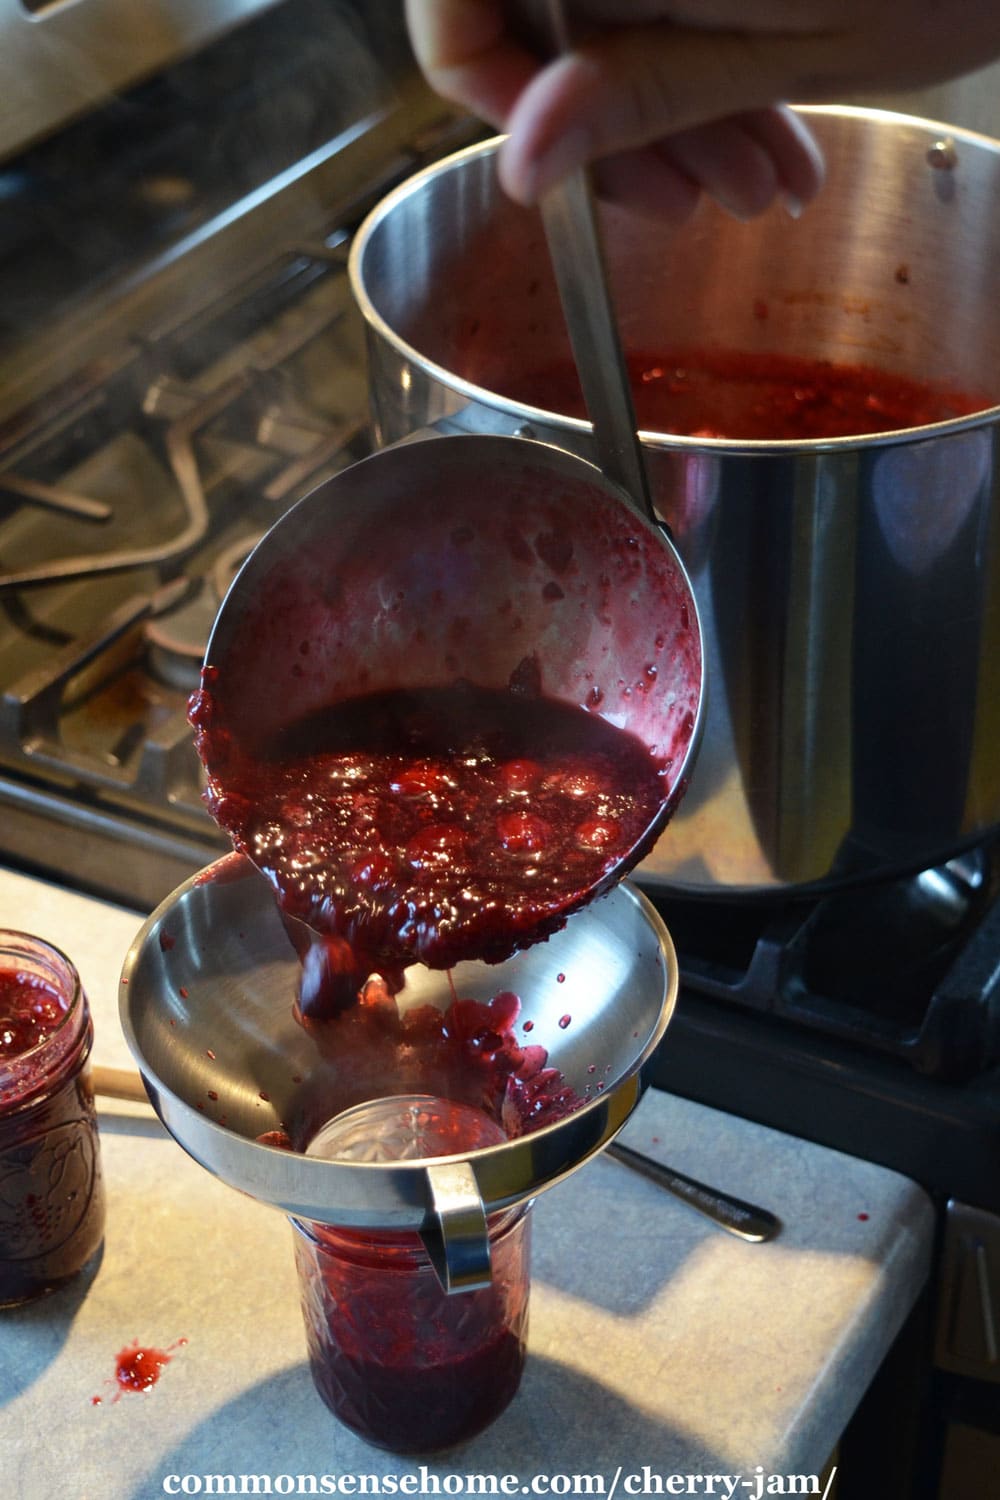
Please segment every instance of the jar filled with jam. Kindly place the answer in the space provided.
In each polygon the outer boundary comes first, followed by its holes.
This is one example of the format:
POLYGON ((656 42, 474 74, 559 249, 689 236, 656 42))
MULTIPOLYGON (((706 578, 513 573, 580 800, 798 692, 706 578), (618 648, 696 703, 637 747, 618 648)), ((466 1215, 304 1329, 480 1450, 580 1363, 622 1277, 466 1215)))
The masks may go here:
MULTIPOLYGON (((530 1278, 530 1202, 491 1214, 486 1222, 491 1280, 475 1288, 446 1293, 420 1236, 414 1231, 366 1231, 292 1219, 296 1260, 312 1377, 321 1398, 343 1423, 373 1445, 402 1454, 431 1454, 465 1441, 492 1424, 517 1393, 525 1362, 530 1278)), ((334 1160, 368 1163, 433 1158, 499 1144, 506 1138, 497 1124, 477 1108, 438 1098, 413 1095, 370 1102, 347 1111, 321 1130, 306 1152, 334 1160)))
POLYGON ((311 1371, 318 1393, 337 1418, 373 1445, 402 1454, 430 1454, 463 1442, 489 1426, 509 1404, 519 1386, 525 1361, 529 1291, 530 1213, 524 1204, 494 1217, 489 1225, 492 1278, 485 1288, 446 1294, 417 1233, 364 1233, 294 1220, 296 1257, 311 1371))
POLYGON ((0 928, 0 1307, 19 1304, 57 1288, 73 1278, 99 1250, 104 1232, 104 1199, 96 1116, 87 1068, 94 1034, 89 1009, 75 966, 53 946, 32 935, 0 928))

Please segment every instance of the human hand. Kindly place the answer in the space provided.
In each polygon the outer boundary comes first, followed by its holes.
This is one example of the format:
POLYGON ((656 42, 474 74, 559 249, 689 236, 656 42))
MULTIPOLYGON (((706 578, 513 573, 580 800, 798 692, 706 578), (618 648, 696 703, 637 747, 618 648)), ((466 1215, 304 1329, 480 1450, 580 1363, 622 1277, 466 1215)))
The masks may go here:
POLYGON ((505 0, 406 0, 413 48, 430 82, 441 92, 509 133, 497 162, 501 184, 518 202, 530 203, 577 165, 593 163, 600 194, 676 223, 688 217, 703 190, 738 217, 751 217, 782 196, 792 208, 813 198, 824 180, 821 154, 802 120, 780 101, 831 102, 863 90, 917 87, 982 66, 1000 54, 1000 7, 980 0, 955 0, 945 7, 922 0, 663 0, 569 0, 567 7, 579 46, 546 66, 518 41, 505 0))

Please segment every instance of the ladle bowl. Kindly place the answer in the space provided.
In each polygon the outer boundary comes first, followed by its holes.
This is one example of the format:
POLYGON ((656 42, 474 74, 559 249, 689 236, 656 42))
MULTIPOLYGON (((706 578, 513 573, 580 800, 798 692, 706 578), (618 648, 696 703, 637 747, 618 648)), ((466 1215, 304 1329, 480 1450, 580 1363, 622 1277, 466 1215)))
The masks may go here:
MULTIPOLYGON (((443 1281, 471 1284, 484 1271, 475 1254, 485 1247, 484 1215, 530 1199, 583 1164, 618 1133, 644 1092, 650 1058, 665 1032, 677 998, 678 972, 674 949, 663 923, 646 899, 626 882, 572 918, 557 935, 499 965, 460 963, 451 974, 412 966, 399 1005, 448 1007, 455 995, 484 1001, 504 990, 517 994, 531 1029, 523 1040, 540 1044, 584 1103, 572 1114, 532 1133, 458 1157, 398 1162, 334 1162, 260 1142, 259 1136, 317 1117, 318 1104, 336 1081, 337 1058, 322 1054, 294 1014, 300 967, 269 886, 249 861, 233 854, 181 885, 147 920, 127 954, 120 986, 120 1011, 126 1038, 158 1115, 170 1134, 201 1165, 235 1188, 301 1219, 376 1230, 415 1230, 442 1243, 443 1281)), ((408 1085, 386 1081, 384 1094, 405 1093, 408 1085)))
POLYGON ((659 837, 681 794, 700 731, 703 679, 700 624, 691 587, 673 545, 592 464, 554 447, 520 438, 470 435, 433 437, 382 450, 333 477, 299 502, 266 534, 236 577, 222 605, 205 654, 212 699, 212 741, 202 750, 210 778, 225 791, 226 757, 232 740, 253 754, 280 730, 351 698, 382 691, 435 687, 462 681, 495 691, 530 679, 531 691, 587 709, 636 736, 665 767, 659 807, 632 849, 587 890, 567 890, 565 909, 556 899, 550 911, 558 920, 627 873, 659 837))

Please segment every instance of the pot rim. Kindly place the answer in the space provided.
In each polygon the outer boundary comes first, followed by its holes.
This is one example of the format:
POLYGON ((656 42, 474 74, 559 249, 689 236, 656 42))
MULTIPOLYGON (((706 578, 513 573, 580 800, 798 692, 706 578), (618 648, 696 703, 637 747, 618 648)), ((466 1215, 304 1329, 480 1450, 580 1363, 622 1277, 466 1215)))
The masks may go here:
MULTIPOLYGON (((347 266, 353 295, 366 324, 407 361, 438 382, 479 405, 502 411, 523 423, 558 427, 584 435, 592 432, 591 422, 537 407, 480 386, 426 356, 402 337, 377 309, 366 287, 363 263, 367 249, 383 223, 403 201, 420 193, 428 181, 461 168, 466 161, 495 154, 506 137, 500 134, 464 148, 416 172, 387 194, 366 216, 353 237, 347 266)), ((667 434, 650 429, 638 429, 643 444, 660 451, 687 453, 734 454, 753 456, 820 454, 887 447, 944 437, 990 425, 1000 419, 1000 401, 977 412, 935 423, 872 434, 808 440, 791 439, 775 440, 709 438, 667 434)), ((1000 140, 969 130, 901 112, 860 106, 834 105, 795 105, 798 114, 855 119, 900 126, 911 126, 1000 155, 1000 140)))

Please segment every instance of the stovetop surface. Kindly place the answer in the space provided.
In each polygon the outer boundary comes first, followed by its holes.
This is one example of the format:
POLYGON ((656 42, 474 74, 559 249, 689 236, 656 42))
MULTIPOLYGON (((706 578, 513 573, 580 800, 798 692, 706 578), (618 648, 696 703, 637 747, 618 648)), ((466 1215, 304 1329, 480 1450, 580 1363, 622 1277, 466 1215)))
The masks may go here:
POLYGON ((235 299, 225 298, 203 318, 114 353, 105 369, 59 393, 23 437, 8 427, 0 483, 6 502, 0 515, 0 767, 5 775, 59 793, 67 788, 96 808, 127 814, 197 843, 208 852, 220 843, 200 799, 201 777, 185 716, 210 626, 227 585, 256 540, 304 490, 368 451, 363 339, 348 291, 341 233, 316 249, 286 252, 235 299))
POLYGON ((942 1210, 951 1199, 1000 1214, 1000 1067, 993 1064, 969 1079, 953 1080, 921 1074, 903 1060, 872 1051, 862 1044, 808 1031, 790 1022, 721 1004, 683 984, 674 1018, 652 1064, 652 1083, 686 1097, 888 1167, 919 1182, 942 1210))
POLYGON ((218 215, 306 160, 360 120, 391 104, 398 82, 413 70, 401 6, 394 0, 284 0, 125 91, 111 87, 105 99, 61 129, 0 164, 0 348, 0 359, 72 307, 86 307, 176 244, 207 228, 218 215))
MULTIPOLYGON (((263 194, 256 191, 200 242, 196 236, 134 292, 121 264, 122 298, 110 310, 95 299, 96 352, 65 370, 57 358, 45 389, 0 420, 0 854, 42 873, 53 873, 97 894, 154 905, 182 879, 228 846, 201 802, 202 776, 185 714, 212 622, 227 586, 254 543, 299 497, 371 450, 363 323, 350 294, 346 266, 351 233, 389 186, 483 132, 404 78, 398 95, 364 94, 370 114, 263 194)), ((15 259, 0 246, 0 284, 9 285, 15 259)), ((170 82, 173 124, 186 74, 170 82)), ((100 122, 81 125, 83 159, 100 122)), ((344 122, 323 117, 310 127, 320 136, 344 122)), ((339 103, 352 118, 361 107, 351 91, 339 103)), ((71 148, 62 140, 46 149, 55 157, 71 148)), ((294 71, 288 88, 297 98, 302 79, 294 71)), ((379 49, 379 66, 388 67, 389 45, 379 49)), ((204 82, 205 59, 190 68, 204 82)), ((45 268, 25 284, 37 291, 45 268)))

